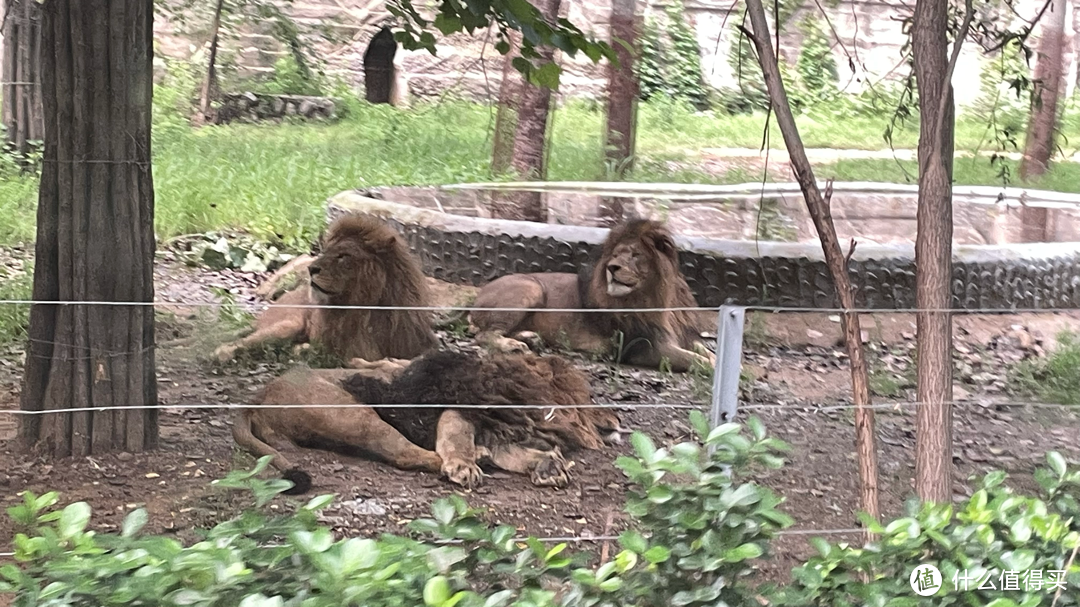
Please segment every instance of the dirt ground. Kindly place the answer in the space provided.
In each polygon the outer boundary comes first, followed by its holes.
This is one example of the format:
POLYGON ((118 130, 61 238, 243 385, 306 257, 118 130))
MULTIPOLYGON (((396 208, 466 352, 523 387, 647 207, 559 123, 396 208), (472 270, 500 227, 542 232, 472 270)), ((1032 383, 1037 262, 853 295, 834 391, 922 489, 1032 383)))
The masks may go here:
MULTIPOLYGON (((0 415, 0 506, 11 506, 20 490, 60 491, 62 502, 87 500, 96 512, 92 524, 101 531, 116 531, 125 513, 143 505, 150 511, 149 531, 194 538, 193 531, 230 517, 246 504, 246 497, 212 488, 209 481, 254 461, 233 447, 227 410, 181 410, 183 405, 247 402, 255 391, 287 366, 281 363, 214 365, 204 358, 223 337, 220 309, 176 305, 164 308, 159 329, 158 372, 161 404, 172 407, 161 412, 161 445, 158 451, 44 461, 15 451, 13 415, 0 415)), ((753 314, 747 322, 741 416, 758 415, 772 433, 793 447, 785 468, 754 478, 786 498, 783 508, 797 520, 797 531, 850 529, 855 526, 858 497, 851 410, 826 408, 850 403, 846 357, 838 346, 839 320, 822 314, 753 314)), ((1002 405, 1017 398, 1004 394, 1004 371, 1024 357, 1040 355, 1062 327, 1080 328, 1080 315, 1047 315, 961 317, 955 322, 958 366, 955 423, 956 495, 970 492, 969 476, 993 469, 1006 469, 1018 485, 1031 486, 1030 475, 1048 449, 1062 450, 1071 460, 1080 456, 1080 423, 1070 410, 1002 405)), ((492 521, 516 525, 522 532, 547 537, 616 535, 626 523, 621 504, 627 481, 611 462, 630 448, 627 444, 575 456, 574 479, 567 489, 540 489, 520 477, 494 473, 482 488, 464 495, 471 505, 486 508, 492 521)), ((326 513, 326 521, 342 534, 359 535, 398 530, 408 521, 427 514, 431 500, 458 490, 432 474, 398 471, 385 465, 313 451, 301 459, 315 477, 314 493, 336 493, 339 500, 326 513)), ((668 444, 687 438, 686 410, 655 406, 667 404, 707 407, 711 385, 704 379, 578 360, 593 378, 595 401, 622 404, 624 425, 650 434, 658 443, 668 444)), ((877 411, 882 502, 887 514, 896 514, 912 490, 915 408, 901 406, 877 411)), ((876 376, 896 392, 880 402, 914 400, 910 385, 914 327, 911 317, 884 314, 865 317, 866 340, 874 355, 876 376)), ((214 303, 213 286, 228 289, 240 303, 256 301, 253 292, 262 275, 194 270, 167 253, 161 255, 157 275, 159 300, 214 303)), ((0 360, 0 410, 17 410, 22 352, 8 351, 0 360)), ((782 576, 797 559, 809 553, 805 534, 790 534, 775 543, 776 558, 765 567, 782 576)), ((469 296, 468 288, 442 284, 437 289, 441 304, 459 305, 469 296)), ((0 519, 0 551, 10 551, 11 521, 0 519)), ((860 539, 850 533, 826 535, 833 541, 860 539)), ((445 344, 452 345, 465 338, 442 333, 445 344)), ((279 509, 304 499, 280 498, 279 509)))

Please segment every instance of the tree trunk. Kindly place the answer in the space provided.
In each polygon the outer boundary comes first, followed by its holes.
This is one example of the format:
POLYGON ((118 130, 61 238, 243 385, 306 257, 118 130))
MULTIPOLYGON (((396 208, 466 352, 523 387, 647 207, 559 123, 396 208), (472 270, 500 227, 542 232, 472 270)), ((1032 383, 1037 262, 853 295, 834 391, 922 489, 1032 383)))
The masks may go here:
MULTIPOLYGON (((546 161, 552 89, 524 82, 522 77, 510 64, 513 55, 508 53, 502 88, 520 86, 520 101, 515 111, 514 132, 509 167, 521 180, 546 179, 546 161), (508 83, 507 80, 516 80, 519 84, 508 83)), ((496 218, 546 222, 548 213, 543 194, 539 192, 511 192, 493 197, 491 207, 492 216, 496 218)), ((540 0, 536 5, 544 19, 551 23, 557 23, 562 0, 540 0)), ((500 104, 500 112, 507 112, 501 127, 497 115, 496 138, 502 129, 508 128, 506 120, 511 120, 512 106, 500 104)), ((551 47, 542 47, 538 49, 541 64, 554 61, 555 49, 551 47)), ((493 156, 493 167, 501 154, 505 154, 505 147, 497 147, 493 156)))
MULTIPOLYGON (((914 68, 919 98, 920 121, 917 232, 915 251, 917 324, 917 384, 916 492, 923 501, 950 502, 952 497, 952 359, 951 307, 952 184, 954 133, 954 105, 947 51, 948 0, 917 0, 912 37, 914 68)), ((962 44, 961 37, 954 44, 962 44)))
POLYGON ((220 21, 224 0, 217 0, 215 11, 211 26, 211 38, 208 59, 207 74, 201 90, 200 103, 200 113, 204 122, 210 122, 212 118, 212 111, 211 102, 217 89, 216 59, 219 43, 220 21))
POLYGON ((494 175, 501 175, 510 170, 519 107, 524 84, 522 78, 512 65, 513 59, 519 55, 520 33, 511 29, 507 40, 511 50, 507 53, 503 66, 493 140, 493 150, 491 170, 494 175))
MULTIPOLYGON (((639 89, 634 67, 634 62, 639 51, 638 37, 640 28, 636 15, 636 0, 613 0, 610 22, 611 32, 611 44, 615 51, 619 64, 609 63, 607 68, 608 84, 608 93, 604 141, 605 155, 609 173, 615 180, 621 180, 632 167, 636 137, 636 117, 639 89)), ((608 224, 618 223, 623 217, 625 205, 633 203, 632 198, 606 197, 602 200, 600 216, 608 224)))
MULTIPOLYGON (((878 499, 878 471, 874 424, 874 413, 870 402, 868 368, 862 345, 860 319, 855 309, 855 290, 849 275, 848 262, 838 241, 830 209, 832 186, 831 180, 823 197, 819 189, 798 130, 782 79, 775 51, 772 46, 763 0, 747 0, 747 11, 754 31, 747 34, 755 46, 773 110, 789 153, 789 158, 821 242, 827 266, 830 271, 841 307, 846 311, 840 316, 850 362, 855 410, 856 439, 863 511, 877 519, 880 514, 878 499)), ((848 255, 854 253, 854 241, 848 255)))
MULTIPOLYGON (((154 229, 153 224, 154 197, 150 161, 153 0, 50 0, 43 5, 42 79, 45 104, 45 147, 39 199, 33 297, 36 301, 153 302, 154 229)), ((56 412, 22 416, 19 431, 23 444, 47 456, 76 456, 120 450, 139 451, 157 446, 157 410, 124 408, 157 405, 154 359, 154 311, 152 305, 35 304, 30 312, 30 340, 21 398, 22 410, 56 412)))
MULTIPOLYGON (((1019 169, 1020 178, 1026 182, 1047 172, 1054 149, 1054 138, 1058 120, 1058 102, 1063 89, 1066 12, 1067 5, 1065 0, 1052 0, 1045 17, 1037 49, 1037 58, 1024 153, 1019 169)), ((1042 242, 1048 239, 1047 229, 1048 210, 1044 207, 1023 207, 1021 214, 1023 242, 1042 242)))
POLYGON ((4 82, 2 90, 2 120, 6 133, 6 142, 12 151, 24 155, 31 151, 32 143, 43 141, 42 95, 40 79, 41 35, 41 5, 35 0, 7 0, 0 8, 0 16, 6 19, 2 34, 4 39, 1 75, 4 82))

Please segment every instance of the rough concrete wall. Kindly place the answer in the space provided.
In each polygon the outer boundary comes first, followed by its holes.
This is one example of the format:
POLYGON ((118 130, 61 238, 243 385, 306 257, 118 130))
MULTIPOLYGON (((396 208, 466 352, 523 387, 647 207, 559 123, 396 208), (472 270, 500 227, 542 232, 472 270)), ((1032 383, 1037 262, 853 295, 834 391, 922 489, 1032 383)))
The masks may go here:
MULTIPOLYGON (((852 93, 903 69, 900 50, 905 41, 899 20, 906 10, 907 0, 843 0, 834 8, 824 9, 829 21, 841 40, 833 50, 840 74, 841 86, 852 93)), ((412 97, 439 96, 448 90, 472 99, 495 99, 503 60, 486 42, 486 32, 476 36, 456 35, 441 41, 437 58, 425 52, 399 51, 396 62, 403 71, 404 85, 412 97)), ((331 70, 359 89, 363 88, 363 52, 388 15, 382 3, 369 0, 296 0, 290 10, 299 21, 310 23, 337 21, 336 28, 350 41, 344 44, 323 45, 331 70)), ((705 77, 713 86, 724 87, 736 84, 727 59, 742 15, 730 0, 687 0, 686 13, 697 31, 705 77)), ((563 94, 597 96, 603 91, 602 70, 583 57, 564 61, 563 94)), ((979 72, 986 60, 976 45, 967 42, 954 77, 958 105, 970 104, 979 94, 979 72)), ((267 70, 282 53, 268 36, 254 30, 236 45, 240 63, 249 70, 267 70)), ((603 38, 608 35, 609 2, 605 0, 570 0, 568 17, 586 32, 603 38)), ((159 18, 155 28, 162 54, 187 57, 201 42, 175 37, 172 25, 159 18)), ((781 40, 781 54, 792 63, 797 57, 801 34, 791 26, 781 40)), ((1018 0, 1016 13, 1031 18, 1042 4, 1042 0, 1018 0)), ((638 10, 663 15, 664 0, 656 0, 638 10)), ((817 3, 809 2, 792 21, 809 11, 817 11, 817 3)), ((1080 25, 1080 18, 1070 19, 1070 37, 1080 25)), ((1075 51, 1066 59, 1075 75, 1075 51)), ((1069 78, 1071 94, 1078 78, 1069 78)))

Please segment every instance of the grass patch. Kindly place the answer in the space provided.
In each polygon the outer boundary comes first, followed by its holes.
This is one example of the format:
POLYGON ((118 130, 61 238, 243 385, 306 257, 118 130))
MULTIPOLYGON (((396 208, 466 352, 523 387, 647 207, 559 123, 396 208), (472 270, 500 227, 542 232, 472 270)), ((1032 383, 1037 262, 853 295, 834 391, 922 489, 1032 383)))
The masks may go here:
POLYGON ((1009 383, 1015 392, 1036 397, 1045 402, 1080 406, 1080 336, 1067 330, 1057 334, 1058 347, 1045 357, 1029 359, 1020 362, 1009 374, 1009 383))
MULTIPOLYGON (((24 340, 27 336, 30 305, 5 304, 0 306, 0 344, 9 344, 24 340)), ((0 300, 30 300, 32 293, 32 283, 33 267, 28 264, 23 269, 16 269, 0 266, 0 300)))
MULTIPOLYGON (((293 250, 304 250, 324 225, 324 199, 342 190, 377 185, 424 185, 493 179, 489 168, 494 107, 455 100, 419 104, 408 110, 349 100, 345 118, 332 124, 296 123, 210 126, 192 130, 179 115, 182 98, 166 85, 155 93, 154 124, 154 175, 156 195, 156 227, 159 238, 224 229, 240 229, 293 250)), ((704 172, 695 154, 708 147, 760 147, 765 120, 764 114, 726 115, 692 110, 669 100, 659 99, 642 104, 639 114, 638 159, 629 180, 643 182, 734 183, 760 180, 759 171, 733 168, 722 174, 704 172)), ((601 157, 603 107, 597 102, 573 101, 555 111, 548 177, 553 180, 596 180, 610 174, 601 157)), ((806 112, 797 119, 807 147, 882 149, 887 115, 868 116, 839 104, 806 112)), ((0 244, 29 242, 34 236, 37 178, 6 173, 0 181, 0 244)), ((904 182, 916 174, 915 163, 886 160, 847 160, 816 167, 820 175, 842 179, 904 182)), ((986 158, 958 159, 955 173, 958 183, 977 184, 1002 183, 998 171, 986 158)), ((966 115, 957 124, 957 149, 988 148, 985 122, 966 115)), ((1080 165, 1060 163, 1037 186, 1064 191, 1080 191, 1080 165)), ((893 135, 895 147, 914 147, 918 134, 918 121, 910 121, 893 135)), ((1080 124, 1080 112, 1071 108, 1066 113, 1066 125, 1080 124)), ((771 137, 770 148, 783 149, 779 135, 771 137)))

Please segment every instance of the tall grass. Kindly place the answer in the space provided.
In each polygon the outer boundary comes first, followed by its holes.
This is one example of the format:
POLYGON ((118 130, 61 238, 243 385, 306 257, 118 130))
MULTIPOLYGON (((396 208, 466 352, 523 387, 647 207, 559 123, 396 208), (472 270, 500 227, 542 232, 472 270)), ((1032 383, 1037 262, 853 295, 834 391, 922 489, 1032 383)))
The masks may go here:
MULTIPOLYGON (((227 125, 191 129, 179 114, 187 100, 179 91, 191 85, 189 74, 179 72, 181 86, 159 87, 155 94, 153 162, 156 197, 156 227, 160 238, 224 228, 240 228, 302 249, 323 223, 323 201, 340 190, 375 185, 421 185, 493 179, 489 169, 493 107, 460 101, 418 105, 408 110, 349 101, 347 117, 334 124, 227 125)), ((700 150, 711 147, 760 147, 765 121, 763 114, 730 116, 696 112, 666 99, 643 104, 639 112, 638 157, 630 180, 723 183, 758 180, 761 175, 747 169, 705 170, 697 160, 700 150)), ((554 116, 549 178, 555 180, 595 180, 607 176, 601 152, 602 108, 599 103, 577 101, 558 109, 554 116)), ((883 136, 888 117, 832 106, 801 115, 798 122, 807 147, 880 149, 886 147, 883 136)), ((0 244, 30 241, 33 237, 37 178, 5 172, 0 178, 0 244)), ((820 175, 846 179, 904 182, 916 173, 914 162, 898 163, 891 160, 846 160, 817 167, 820 175)), ((984 158, 957 160, 956 176, 959 183, 986 184, 1002 183, 997 169, 984 158)), ((963 117, 957 126, 957 149, 987 148, 985 122, 963 117)), ((1063 162, 1037 185, 1067 191, 1080 191, 1080 166, 1063 162)), ((916 144, 918 125, 914 120, 893 134, 895 147, 910 147, 916 144)), ((1070 109, 1065 123, 1080 128, 1080 112, 1070 109)), ((783 143, 772 124, 770 146, 782 149, 783 143)))

